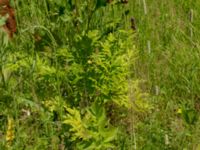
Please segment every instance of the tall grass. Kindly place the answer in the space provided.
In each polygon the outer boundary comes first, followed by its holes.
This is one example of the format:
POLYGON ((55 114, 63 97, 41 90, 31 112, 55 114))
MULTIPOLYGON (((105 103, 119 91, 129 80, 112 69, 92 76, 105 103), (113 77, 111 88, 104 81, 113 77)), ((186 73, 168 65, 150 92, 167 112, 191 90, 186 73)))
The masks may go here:
MULTIPOLYGON (((148 144, 142 143, 148 147, 156 145, 156 141, 160 144, 165 138, 161 139, 166 133, 169 137, 170 147, 165 149, 194 149, 199 143, 199 128, 198 121, 191 125, 191 124, 187 122, 185 116, 181 117, 176 113, 179 108, 188 113, 188 110, 193 111, 195 115, 199 116, 199 108, 198 108, 200 101, 197 95, 199 95, 199 76, 200 72, 199 59, 200 58, 199 53, 200 52, 198 39, 199 37, 199 9, 196 7, 199 5, 199 1, 178 1, 180 0, 172 1, 166 1, 162 0, 158 2, 153 0, 146 1, 146 6, 148 10, 147 15, 144 7, 144 2, 138 1, 134 1, 136 6, 133 11, 133 13, 137 19, 138 33, 138 47, 140 51, 140 57, 138 66, 138 77, 146 79, 148 83, 148 89, 153 95, 157 95, 159 88, 159 95, 153 98, 157 106, 156 111, 147 119, 150 125, 144 124, 150 128, 149 132, 143 134, 148 133, 150 137, 147 136, 144 141, 149 141, 149 139, 156 138, 156 139, 148 144), (156 125, 159 131, 155 131, 156 125), (149 48, 152 51, 149 53, 149 48), (165 133, 161 133, 162 130, 165 133)), ((164 149, 163 146, 159 145, 157 149, 164 149)))

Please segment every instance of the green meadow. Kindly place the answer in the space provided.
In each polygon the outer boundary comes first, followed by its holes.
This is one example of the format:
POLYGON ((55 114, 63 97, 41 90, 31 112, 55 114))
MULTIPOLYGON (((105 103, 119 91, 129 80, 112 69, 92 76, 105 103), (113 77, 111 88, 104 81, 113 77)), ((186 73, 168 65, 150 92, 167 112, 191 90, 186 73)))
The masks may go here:
MULTIPOLYGON (((17 31, 11 39, 4 28, 10 15, 0 15, 0 140, 0 150, 200 150, 200 15, 200 0, 64 0, 10 0, 10 7, 14 8, 17 27, 17 31)), ((0 5, 0 14, 4 7, 0 5)))

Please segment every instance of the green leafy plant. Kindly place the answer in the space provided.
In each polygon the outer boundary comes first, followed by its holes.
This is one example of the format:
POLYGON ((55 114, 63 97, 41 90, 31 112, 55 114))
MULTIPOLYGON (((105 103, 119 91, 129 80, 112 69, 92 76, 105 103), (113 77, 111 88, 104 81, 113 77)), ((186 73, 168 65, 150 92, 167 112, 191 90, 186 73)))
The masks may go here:
MULTIPOLYGON (((12 3, 16 10, 16 18, 18 31, 11 41, 3 32, 1 43, 4 45, 0 47, 1 74, 0 91, 0 131, 3 138, 0 137, 0 149, 5 149, 5 141, 7 125, 4 120, 7 116, 11 116, 15 123, 15 137, 10 146, 14 149, 89 149, 97 149, 101 150, 108 149, 133 149, 133 147, 142 147, 144 143, 152 148, 161 147, 166 144, 163 141, 164 137, 163 126, 157 121, 155 126, 151 127, 145 124, 151 123, 147 118, 154 118, 151 115, 154 106, 149 99, 148 91, 140 87, 140 78, 136 79, 136 72, 138 67, 135 64, 139 54, 135 42, 138 38, 136 31, 131 29, 130 12, 134 5, 132 1, 128 2, 132 5, 123 5, 129 1, 114 0, 113 1, 101 0, 61 0, 27 1, 19 0, 12 3), (145 128, 154 130, 145 132, 145 128), (139 124, 145 120, 144 125, 139 124), (143 134, 138 136, 139 131, 143 134), (156 135, 151 136, 155 131, 156 135)), ((143 32, 141 29, 138 33, 143 32)))
POLYGON ((80 113, 77 109, 66 108, 69 114, 68 113, 63 123, 71 126, 70 131, 72 134, 71 140, 76 143, 77 148, 80 149, 86 149, 88 150, 97 149, 101 150, 102 149, 114 148, 116 146, 112 143, 117 137, 117 129, 116 129, 110 125, 106 116, 106 114, 105 109, 101 106, 103 105, 93 104, 82 117, 81 113, 80 113))

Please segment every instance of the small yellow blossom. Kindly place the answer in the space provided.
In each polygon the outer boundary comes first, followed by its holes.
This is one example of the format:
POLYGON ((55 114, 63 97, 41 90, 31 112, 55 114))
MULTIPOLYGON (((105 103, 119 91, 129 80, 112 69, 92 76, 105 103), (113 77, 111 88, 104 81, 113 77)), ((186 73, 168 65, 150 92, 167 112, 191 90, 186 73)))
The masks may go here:
POLYGON ((14 139, 14 122, 13 118, 9 117, 8 118, 8 125, 6 135, 6 140, 8 144, 7 146, 10 146, 12 142, 14 139))
POLYGON ((177 111, 178 114, 182 114, 182 109, 180 107, 177 111))

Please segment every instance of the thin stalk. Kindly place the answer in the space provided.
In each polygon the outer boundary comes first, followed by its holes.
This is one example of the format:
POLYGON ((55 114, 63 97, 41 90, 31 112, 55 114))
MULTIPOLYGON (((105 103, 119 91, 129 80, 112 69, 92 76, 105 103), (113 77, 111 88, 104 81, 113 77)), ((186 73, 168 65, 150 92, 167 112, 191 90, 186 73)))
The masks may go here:
POLYGON ((0 66, 0 72, 2 80, 3 86, 4 87, 6 88, 6 84, 5 77, 3 72, 3 68, 4 67, 0 66))
POLYGON ((146 2, 147 1, 143 0, 144 13, 146 16, 147 14, 147 7, 146 2))
POLYGON ((147 47, 149 55, 151 52, 151 43, 148 39, 147 43, 147 47))
MULTIPOLYGON (((192 24, 194 19, 193 10, 192 8, 190 11, 190 23, 192 24)), ((191 40, 193 37, 193 29, 194 28, 190 27, 190 34, 191 40)))

